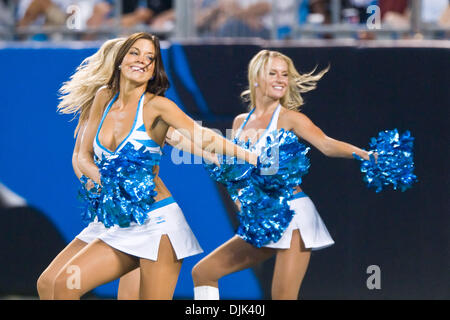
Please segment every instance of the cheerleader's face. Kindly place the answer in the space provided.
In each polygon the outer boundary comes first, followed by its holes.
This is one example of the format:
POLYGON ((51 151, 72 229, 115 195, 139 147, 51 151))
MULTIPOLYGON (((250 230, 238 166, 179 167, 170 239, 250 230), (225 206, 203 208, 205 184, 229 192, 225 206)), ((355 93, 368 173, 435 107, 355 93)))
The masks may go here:
POLYGON ((122 61, 121 68, 121 76, 124 78, 137 83, 147 83, 152 77, 154 73, 155 48, 153 42, 149 40, 145 39, 139 39, 132 45, 126 54, 122 61))
POLYGON ((263 95, 275 100, 279 100, 286 94, 288 87, 288 80, 289 76, 288 71, 288 65, 284 59, 276 57, 270 61, 265 70, 263 75, 259 76, 257 81, 258 85, 255 92, 263 95))

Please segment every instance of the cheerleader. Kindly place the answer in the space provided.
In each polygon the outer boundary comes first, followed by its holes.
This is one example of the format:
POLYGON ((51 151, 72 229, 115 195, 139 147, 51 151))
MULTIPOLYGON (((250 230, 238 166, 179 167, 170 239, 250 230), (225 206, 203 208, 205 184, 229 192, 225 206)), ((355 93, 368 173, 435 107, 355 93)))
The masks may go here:
MULTIPOLYGON (((205 257, 195 265, 192 271, 195 299, 206 300, 219 298, 218 280, 226 275, 245 269, 276 255, 271 291, 272 299, 298 299, 300 287, 309 263, 311 251, 325 248, 335 244, 311 200, 298 185, 293 196, 288 203, 288 208, 295 212, 279 240, 262 243, 252 242, 242 225, 236 235, 205 257)), ((304 103, 301 94, 315 89, 317 82, 329 69, 317 73, 299 74, 290 58, 276 51, 262 50, 252 58, 249 64, 248 73, 249 89, 243 92, 241 96, 249 101, 252 108, 248 113, 239 115, 234 119, 233 126, 234 138, 241 141, 250 141, 250 147, 260 154, 271 132, 282 129, 293 132, 297 137, 305 140, 327 156, 332 157, 352 158, 354 154, 368 161, 369 153, 352 145, 329 137, 298 109, 304 103)), ((264 178, 270 183, 270 175, 264 178)), ((254 212, 255 217, 261 213, 254 212)), ((273 216, 281 213, 273 212, 273 216)), ((237 201, 238 208, 241 204, 237 201)))
MULTIPOLYGON (((64 83, 60 90, 61 95, 58 110, 64 114, 74 114, 79 116, 78 124, 75 130, 76 141, 72 157, 72 163, 73 169, 78 179, 81 179, 82 174, 78 167, 78 160, 77 160, 79 149, 89 114, 96 92, 104 87, 111 76, 113 68, 113 63, 118 50, 126 38, 119 38, 106 41, 97 52, 83 61, 68 81, 64 83)), ((56 276, 66 263, 88 244, 93 241, 96 237, 106 230, 101 223, 96 222, 92 222, 63 249, 54 259, 40 276, 37 282, 37 289, 40 299, 53 299, 53 289, 56 276)), ((139 277, 136 280, 136 271, 121 278, 119 285, 118 295, 118 299, 127 299, 138 298, 139 277)))
POLYGON ((257 164, 257 155, 237 146, 208 129, 201 127, 186 115, 171 101, 163 96, 169 85, 164 69, 157 37, 144 33, 136 33, 127 38, 119 50, 113 64, 113 73, 106 88, 97 92, 90 111, 77 158, 79 171, 95 186, 89 191, 99 204, 86 214, 102 223, 106 230, 69 260, 58 273, 54 282, 53 299, 78 299, 93 288, 118 278, 139 267, 140 277, 139 295, 141 299, 172 299, 183 259, 202 252, 180 208, 158 176, 158 164, 169 127, 173 128, 192 141, 202 150, 207 149, 216 153, 237 157, 253 165, 257 164), (75 267, 79 272, 79 286, 74 287, 66 285, 72 276, 68 271, 75 267))
MULTIPOLYGON (((78 157, 79 149, 93 100, 97 91, 104 89, 112 74, 114 61, 118 50, 126 38, 119 38, 106 41, 97 52, 83 61, 68 81, 64 83, 60 90, 61 95, 58 110, 64 114, 74 114, 79 116, 78 124, 75 130, 76 141, 72 157, 73 170, 79 180, 83 175, 78 167, 78 157)), ((66 263, 82 249, 107 230, 101 222, 93 221, 76 236, 54 259, 40 276, 37 282, 37 288, 40 299, 53 299, 53 287, 56 276, 66 263)), ((118 300, 134 300, 139 299, 140 270, 137 268, 120 278, 117 296, 118 300)), ((206 153, 186 139, 182 139, 182 135, 173 128, 169 128, 166 139, 167 143, 181 149, 214 161, 210 154, 206 153)))

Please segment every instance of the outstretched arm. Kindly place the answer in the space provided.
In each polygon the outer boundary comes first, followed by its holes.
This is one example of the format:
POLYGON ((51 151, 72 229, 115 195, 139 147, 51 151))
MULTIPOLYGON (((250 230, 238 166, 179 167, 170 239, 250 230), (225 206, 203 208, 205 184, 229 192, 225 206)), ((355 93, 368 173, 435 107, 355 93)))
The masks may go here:
POLYGON ((248 162, 251 164, 256 165, 257 161, 257 155, 246 150, 238 146, 210 129, 203 127, 194 121, 189 117, 174 103, 168 99, 162 97, 158 97, 159 99, 153 104, 159 115, 167 124, 177 130, 185 137, 190 140, 196 145, 203 150, 213 153, 223 154, 231 157, 235 157, 248 162))
POLYGON ((178 149, 198 156, 204 159, 219 165, 217 155, 213 153, 204 150, 200 148, 190 140, 188 139, 179 132, 170 126, 166 135, 166 142, 173 147, 178 149))
POLYGON ((307 141, 325 155, 331 157, 352 158, 354 153, 364 159, 369 160, 369 154, 368 152, 348 143, 337 140, 329 137, 304 114, 292 111, 287 111, 290 112, 287 118, 292 128, 296 135, 307 141))

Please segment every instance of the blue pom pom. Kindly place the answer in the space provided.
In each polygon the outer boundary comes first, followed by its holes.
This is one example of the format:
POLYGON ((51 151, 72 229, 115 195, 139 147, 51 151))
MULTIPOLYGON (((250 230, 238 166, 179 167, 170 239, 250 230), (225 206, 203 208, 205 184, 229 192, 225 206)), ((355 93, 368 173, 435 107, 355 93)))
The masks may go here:
POLYGON ((153 167, 159 164, 161 156, 159 153, 145 152, 145 147, 143 146, 137 151, 131 143, 127 143, 119 152, 108 157, 104 157, 100 160, 96 158, 96 163, 99 168, 102 186, 100 192, 98 185, 93 192, 84 190, 79 197, 89 204, 83 214, 84 220, 92 221, 97 217, 98 221, 103 223, 107 228, 117 225, 121 227, 128 227, 132 221, 142 226, 147 218, 147 213, 154 202, 154 197, 158 194, 155 190, 153 167))
MULTIPOLYGON (((219 166, 213 163, 203 161, 204 168, 206 169, 212 179, 226 186, 234 201, 237 190, 245 187, 248 183, 253 173, 256 169, 256 167, 240 159, 223 155, 218 155, 219 166)), ((245 149, 249 149, 249 144, 236 140, 232 141, 245 149)))
MULTIPOLYGON (((302 178, 308 171, 310 163, 306 155, 309 149, 299 142, 297 137, 293 132, 282 130, 270 132, 267 137, 265 146, 262 148, 257 167, 252 166, 246 163, 238 163, 235 158, 222 157, 220 168, 214 164, 205 164, 206 169, 214 180, 224 184, 233 200, 239 200, 241 204, 241 211, 237 214, 240 224, 236 233, 246 241, 257 247, 261 247, 272 241, 277 242, 282 236, 292 219, 294 211, 290 210, 288 201, 292 198, 295 187, 301 184, 302 178)), ((241 141, 234 142, 249 150, 249 144, 241 141)))
POLYGON ((81 217, 83 222, 87 224, 94 221, 99 204, 100 186, 94 182, 90 179, 83 175, 80 179, 81 183, 78 193, 78 199, 82 202, 84 206, 82 210, 81 217), (89 190, 86 185, 91 180, 93 187, 89 190))
POLYGON ((287 190, 294 188, 302 183, 302 177, 309 172, 310 162, 307 154, 310 149, 298 141, 297 136, 292 132, 281 129, 270 133, 267 137, 267 141, 261 152, 258 163, 258 169, 253 177, 262 188, 267 191, 280 189, 287 190))
POLYGON ((361 161, 361 171, 364 175, 363 179, 369 188, 374 189, 378 193, 391 184, 394 190, 400 189, 402 191, 408 190, 417 179, 416 175, 413 173, 414 169, 413 154, 413 143, 414 139, 408 130, 401 136, 396 128, 393 130, 387 130, 379 133, 377 138, 371 138, 370 143, 370 149, 379 155, 376 161, 372 153, 369 160, 365 160, 355 154, 352 155, 357 159, 361 161))

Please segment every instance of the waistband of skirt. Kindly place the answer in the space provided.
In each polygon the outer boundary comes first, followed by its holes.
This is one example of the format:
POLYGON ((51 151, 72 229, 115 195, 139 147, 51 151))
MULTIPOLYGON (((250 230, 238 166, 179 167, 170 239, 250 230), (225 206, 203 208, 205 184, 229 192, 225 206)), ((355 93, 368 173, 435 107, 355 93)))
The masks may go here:
POLYGON ((300 192, 299 192, 293 195, 291 200, 305 197, 309 197, 302 191, 300 192))
POLYGON ((168 197, 164 199, 163 199, 152 204, 149 211, 150 212, 160 208, 164 207, 173 203, 176 203, 175 199, 172 197, 168 197))

